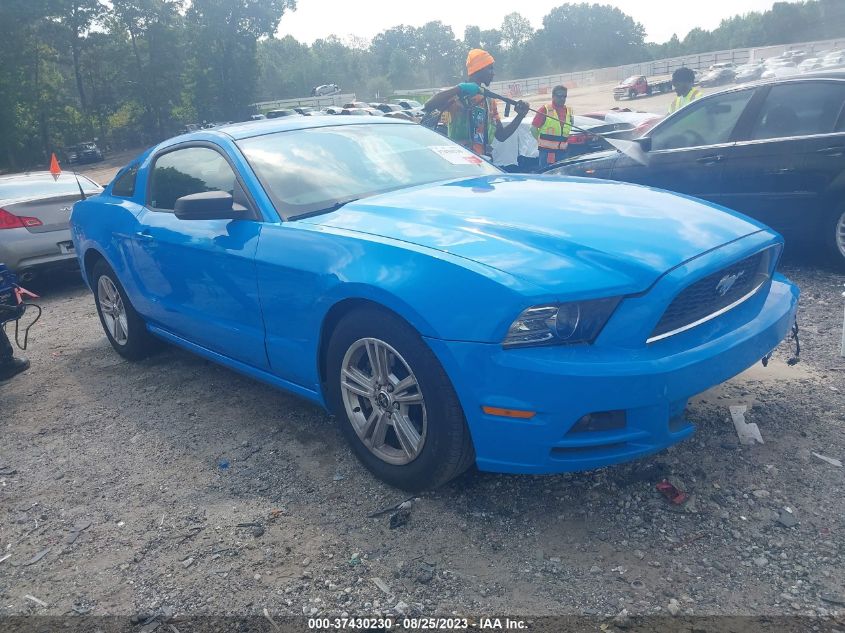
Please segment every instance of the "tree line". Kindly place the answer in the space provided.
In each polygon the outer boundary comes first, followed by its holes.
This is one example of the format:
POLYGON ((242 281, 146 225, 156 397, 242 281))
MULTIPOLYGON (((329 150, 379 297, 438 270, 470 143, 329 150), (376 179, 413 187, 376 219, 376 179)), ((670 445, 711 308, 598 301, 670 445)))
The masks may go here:
POLYGON ((0 168, 21 169, 45 162, 51 151, 95 137, 113 150, 150 144, 178 132, 186 122, 242 120, 253 112, 252 102, 308 95, 315 85, 333 82, 365 99, 383 99, 396 90, 454 84, 462 77, 466 51, 477 46, 489 50, 496 58, 498 80, 583 70, 724 49, 832 38, 845 35, 845 2, 841 0, 811 0, 775 3, 771 10, 727 18, 713 31, 694 29, 681 40, 676 35, 663 44, 646 43, 644 26, 614 6, 571 2, 552 9, 537 30, 517 11, 505 16, 497 29, 468 26, 459 38, 448 25, 436 20, 420 26, 397 25, 368 40, 330 36, 306 45, 291 37, 274 37, 285 12, 295 10, 294 0, 2 0, 0 18, 0 168))

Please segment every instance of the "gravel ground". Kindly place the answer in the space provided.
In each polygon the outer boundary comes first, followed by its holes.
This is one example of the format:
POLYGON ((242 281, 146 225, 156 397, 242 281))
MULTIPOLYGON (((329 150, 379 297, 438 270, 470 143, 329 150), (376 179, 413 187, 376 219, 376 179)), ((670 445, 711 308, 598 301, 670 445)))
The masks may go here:
POLYGON ((141 363, 128 363, 113 352, 102 333, 90 293, 73 275, 42 286, 44 315, 30 339, 31 370, 0 387, 0 615, 127 615, 160 611, 197 614, 354 615, 588 614, 625 621, 625 615, 843 615, 845 606, 845 506, 842 468, 818 459, 813 452, 845 461, 845 360, 839 356, 845 276, 799 261, 784 271, 801 286, 801 363, 789 367, 792 346, 782 343, 767 369, 760 366, 690 401, 688 415, 699 427, 693 439, 646 460, 593 472, 545 477, 509 476, 471 472, 440 490, 412 499, 406 523, 392 530, 390 513, 368 516, 403 501, 406 495, 377 481, 354 460, 331 418, 318 408, 172 347, 141 363), (727 408, 732 404, 747 404, 746 421, 758 423, 766 444, 740 447, 727 408), (685 504, 671 505, 654 487, 666 477, 691 495, 685 504))

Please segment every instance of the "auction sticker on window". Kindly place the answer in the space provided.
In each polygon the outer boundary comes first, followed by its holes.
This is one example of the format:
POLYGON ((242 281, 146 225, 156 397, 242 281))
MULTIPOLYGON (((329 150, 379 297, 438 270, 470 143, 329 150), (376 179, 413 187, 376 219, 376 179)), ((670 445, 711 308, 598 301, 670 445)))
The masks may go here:
POLYGON ((481 164, 483 159, 464 148, 456 145, 445 145, 443 146, 429 146, 430 150, 452 164, 458 165, 473 164, 481 164))

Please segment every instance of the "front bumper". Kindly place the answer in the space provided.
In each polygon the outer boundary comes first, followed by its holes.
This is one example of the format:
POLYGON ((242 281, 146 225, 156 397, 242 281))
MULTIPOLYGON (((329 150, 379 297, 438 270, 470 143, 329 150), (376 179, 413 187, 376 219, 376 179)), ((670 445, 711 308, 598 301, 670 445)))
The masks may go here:
POLYGON ((695 427, 682 417, 688 398, 737 375, 760 360, 784 339, 795 319, 799 293, 797 287, 779 275, 750 299, 712 321, 649 345, 631 343, 644 340, 653 324, 642 318, 644 305, 661 294, 661 286, 671 285, 690 272, 686 266, 664 277, 647 295, 624 300, 594 345, 523 348, 506 350, 496 344, 427 340, 450 376, 461 401, 474 443, 479 469, 488 471, 541 474, 594 469, 655 453, 692 435, 695 427), (608 411, 624 412, 624 426, 613 430, 570 432, 582 416, 608 411), (537 412, 528 420, 486 415, 481 406, 537 412))

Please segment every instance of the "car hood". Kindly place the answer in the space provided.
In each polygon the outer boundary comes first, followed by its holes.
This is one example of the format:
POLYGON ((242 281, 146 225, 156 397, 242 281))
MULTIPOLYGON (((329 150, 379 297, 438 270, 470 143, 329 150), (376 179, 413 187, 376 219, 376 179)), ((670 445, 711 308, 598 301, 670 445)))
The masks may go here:
POLYGON ((417 245, 477 262, 514 276, 552 294, 573 297, 643 291, 667 271, 700 254, 760 230, 761 226, 746 218, 698 200, 655 189, 610 181, 566 177, 502 175, 439 183, 373 196, 348 204, 335 212, 300 220, 305 223, 372 235, 417 245))

